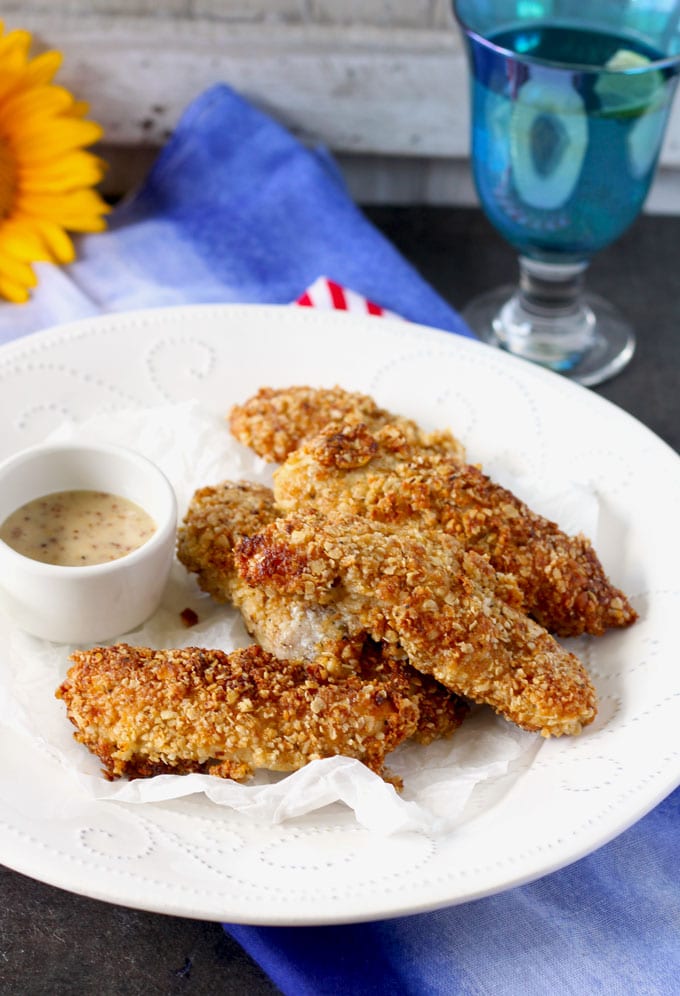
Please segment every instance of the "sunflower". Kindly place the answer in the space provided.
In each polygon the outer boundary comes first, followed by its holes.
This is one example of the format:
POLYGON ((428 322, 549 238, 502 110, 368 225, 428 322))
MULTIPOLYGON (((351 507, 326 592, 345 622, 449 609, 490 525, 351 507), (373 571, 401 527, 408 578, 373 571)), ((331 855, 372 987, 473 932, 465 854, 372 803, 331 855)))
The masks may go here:
POLYGON ((49 51, 29 60, 31 34, 17 29, 6 34, 0 20, 0 296, 15 303, 25 303, 38 280, 31 264, 42 260, 65 265, 75 259, 75 248, 67 232, 95 232, 105 228, 104 216, 110 209, 93 187, 102 177, 105 167, 104 161, 83 149, 101 138, 103 131, 98 124, 85 119, 89 106, 75 99, 68 90, 51 82, 63 60, 59 51, 49 51))

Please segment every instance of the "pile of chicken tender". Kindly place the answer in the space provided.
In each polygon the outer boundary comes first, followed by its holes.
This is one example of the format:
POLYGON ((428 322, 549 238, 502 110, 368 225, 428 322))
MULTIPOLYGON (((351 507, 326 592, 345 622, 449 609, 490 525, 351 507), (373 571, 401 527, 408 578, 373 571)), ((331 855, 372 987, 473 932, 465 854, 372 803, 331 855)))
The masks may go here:
POLYGON ((555 639, 631 626, 637 616, 624 593, 611 584, 588 538, 568 535, 468 462, 463 445, 447 430, 428 432, 411 420, 379 407, 371 397, 342 389, 298 386, 282 389, 266 387, 228 413, 228 428, 238 441, 275 466, 272 488, 248 481, 225 481, 196 490, 178 532, 177 558, 213 599, 240 611, 253 645, 228 653, 218 648, 155 649, 121 644, 75 652, 66 678, 57 691, 76 730, 74 737, 98 757, 108 778, 201 772, 244 782, 258 769, 289 773, 316 759, 339 755, 355 758, 397 785, 384 764, 388 754, 407 739, 424 744, 454 735, 473 706, 488 707, 521 728, 547 737, 579 734, 597 715, 596 693, 583 663, 555 639))

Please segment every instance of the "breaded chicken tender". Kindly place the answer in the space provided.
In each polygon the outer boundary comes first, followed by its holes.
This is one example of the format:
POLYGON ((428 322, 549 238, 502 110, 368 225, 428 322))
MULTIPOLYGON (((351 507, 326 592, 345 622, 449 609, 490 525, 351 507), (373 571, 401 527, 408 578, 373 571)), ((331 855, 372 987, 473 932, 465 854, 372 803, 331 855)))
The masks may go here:
POLYGON ((430 675, 418 671, 410 665, 404 652, 397 646, 384 643, 377 644, 368 638, 362 640, 362 649, 356 667, 356 673, 363 678, 379 679, 396 688, 418 707, 418 724, 410 739, 425 745, 437 740, 449 738, 461 724, 470 711, 469 702, 453 693, 430 675))
POLYGON ((362 423, 350 425, 333 422, 293 452, 275 473, 274 490, 277 505, 288 513, 313 507, 322 512, 340 512, 362 515, 395 528, 406 527, 434 533, 443 532, 456 537, 466 549, 484 555, 496 570, 513 575, 522 593, 526 611, 544 627, 559 636, 602 635, 608 628, 629 626, 637 617, 623 592, 611 584, 590 542, 583 536, 568 536, 554 523, 536 513, 506 489, 490 480, 479 468, 452 460, 446 455, 414 445, 395 424, 373 429, 362 423))
POLYGON ((353 673, 380 679, 410 698, 418 708, 419 722, 413 737, 422 742, 449 735, 459 726, 468 708, 459 698, 430 678, 426 678, 410 667, 405 654, 396 647, 382 647, 369 641, 364 633, 349 635, 346 624, 334 608, 313 603, 299 595, 281 594, 250 585, 239 574, 234 562, 234 548, 240 537, 253 535, 278 516, 271 490, 258 484, 225 481, 216 486, 202 488, 194 494, 178 534, 177 556, 187 569, 196 574, 199 585, 218 601, 232 604, 240 610, 249 632, 266 651, 281 659, 296 659, 323 667, 329 673, 337 677, 353 673))
POLYGON ((219 602, 232 604, 239 610, 248 631, 264 649, 282 659, 292 658, 311 662, 321 657, 326 668, 337 673, 357 664, 364 640, 349 641, 335 614, 324 607, 312 605, 299 598, 276 598, 244 582, 234 565, 233 549, 240 538, 257 532, 279 515, 271 489, 259 484, 226 481, 214 486, 204 487, 194 494, 178 533, 177 552, 179 561, 191 572, 195 573, 200 587, 219 602))
MULTIPOLYGON (((264 604, 264 594, 243 583, 234 565, 233 554, 234 546, 241 537, 256 533, 279 514, 271 489, 266 486, 245 481, 234 482, 225 481, 213 486, 206 486, 196 491, 178 531, 177 548, 178 559, 191 572, 196 574, 199 586, 217 601, 232 604, 240 610, 247 629, 253 636, 258 629, 258 621, 265 627, 268 621, 264 604)), ((282 630, 278 637, 277 650, 264 646, 283 658, 300 657, 299 642, 287 638, 282 630)), ((272 637, 277 635, 276 626, 272 625, 272 637)))
POLYGON ((277 519, 256 535, 242 539, 235 549, 235 563, 244 580, 266 592, 300 596, 311 603, 332 607, 344 621, 349 633, 366 632, 373 640, 400 646, 415 669, 430 675, 454 693, 489 706, 524 729, 541 732, 545 736, 578 733, 596 714, 596 693, 579 659, 558 645, 551 635, 522 612, 522 595, 512 577, 496 573, 485 558, 464 550, 453 536, 396 531, 363 517, 348 515, 325 516, 308 511, 277 519))
POLYGON ((382 774, 386 755, 415 731, 419 711, 410 699, 378 678, 350 676, 339 681, 300 662, 276 660, 256 645, 229 653, 192 647, 179 650, 155 650, 122 644, 74 652, 68 675, 55 694, 66 703, 68 717, 78 729, 74 736, 102 761, 107 778, 139 778, 165 773, 200 772, 243 782, 257 768, 280 772, 295 771, 313 760, 338 755, 359 759, 375 772, 382 774))
POLYGON ((359 421, 376 430, 386 424, 396 424, 409 441, 426 449, 447 454, 452 459, 461 461, 465 459, 464 447, 448 430, 425 433, 415 422, 380 408, 370 396, 347 391, 338 386, 329 389, 295 386, 281 389, 264 387, 244 403, 233 407, 228 416, 229 427, 236 439, 270 462, 283 462, 291 452, 331 421, 340 421, 353 424, 359 421))

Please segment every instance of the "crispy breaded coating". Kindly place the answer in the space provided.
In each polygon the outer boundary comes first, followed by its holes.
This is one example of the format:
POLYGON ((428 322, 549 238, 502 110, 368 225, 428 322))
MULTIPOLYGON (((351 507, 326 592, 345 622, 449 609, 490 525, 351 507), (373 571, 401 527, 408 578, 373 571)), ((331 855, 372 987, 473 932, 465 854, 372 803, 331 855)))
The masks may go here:
POLYGON ((347 391, 338 386, 329 389, 294 386, 280 390, 265 386, 243 404, 233 406, 228 416, 230 429, 235 438, 255 451, 258 455, 271 462, 281 462, 306 439, 314 435, 332 420, 353 424, 359 421, 376 430, 385 424, 396 424, 408 439, 422 447, 447 454, 450 458, 461 461, 465 459, 464 447, 448 430, 426 433, 412 420, 391 413, 379 407, 370 396, 347 391))
POLYGON ((331 423, 291 454, 275 474, 274 492, 278 506, 287 511, 313 507, 321 511, 359 514, 395 527, 406 527, 433 532, 443 531, 457 538, 466 549, 485 555, 496 570, 513 575, 522 592, 527 613, 558 636, 601 635, 610 627, 628 626, 638 617, 623 593, 610 583, 590 542, 583 536, 568 536, 554 523, 536 513, 506 489, 490 480, 479 468, 448 459, 445 455, 413 445, 397 426, 386 425, 375 431, 362 424, 331 423))
POLYGON ((429 744, 435 740, 450 737, 461 724, 470 711, 469 702, 453 693, 430 675, 419 672, 409 664, 405 653, 396 645, 383 643, 377 644, 369 639, 364 639, 360 656, 355 669, 357 674, 364 678, 378 678, 384 681, 391 687, 395 687, 416 704, 419 712, 417 728, 410 738, 422 744, 429 744))
MULTIPOLYGON (((219 602, 232 603, 240 610, 247 628, 252 635, 257 628, 257 620, 267 620, 262 593, 244 584, 234 566, 233 551, 235 544, 242 536, 256 533, 278 515, 272 491, 266 486, 245 481, 234 482, 226 481, 217 485, 204 487, 195 492, 178 532, 177 547, 178 560, 191 572, 196 573, 199 586, 219 602)), ((281 657, 299 657, 294 640, 286 640, 282 631, 280 642, 281 657)))
POLYGON ((596 714, 596 693, 579 659, 558 645, 551 635, 522 612, 522 596, 511 576, 496 573, 484 557, 463 550, 456 538, 442 534, 421 534, 395 530, 363 517, 348 515, 325 516, 307 511, 279 518, 256 535, 242 539, 235 550, 235 563, 244 580, 267 591, 298 595, 312 603, 333 607, 344 619, 349 632, 367 632, 373 640, 401 646, 414 668, 430 675, 457 694, 488 705, 518 725, 547 736, 578 733, 596 714))
POLYGON ((323 655, 323 663, 331 672, 340 673, 355 666, 361 653, 363 640, 348 641, 345 629, 334 612, 293 597, 274 597, 244 582, 234 565, 233 549, 240 538, 257 532, 279 515, 271 490, 259 484, 226 481, 214 486, 199 489, 193 496, 178 533, 177 555, 187 570, 196 574, 200 587, 218 601, 233 604, 240 612, 249 632, 265 650, 282 659, 297 659, 313 662, 323 655))
POLYGON ((74 652, 68 675, 55 694, 66 703, 68 717, 78 729, 74 736, 101 760, 108 778, 139 778, 164 773, 200 772, 243 782, 258 767, 279 772, 295 771, 313 760, 342 754, 362 761, 375 772, 382 773, 386 755, 416 730, 417 710, 411 700, 378 678, 363 679, 353 676, 337 681, 299 662, 276 660, 256 645, 230 653, 193 647, 180 650, 155 650, 122 644, 74 652))
POLYGON ((196 573, 200 586, 218 601, 230 602, 240 610, 249 632, 266 651, 282 659, 297 659, 322 666, 329 673, 338 677, 354 672, 363 675, 377 676, 413 700, 419 711, 418 727, 414 735, 420 742, 428 742, 438 736, 447 736, 459 726, 467 709, 460 699, 432 679, 427 680, 409 667, 405 654, 395 647, 384 649, 367 641, 365 634, 349 636, 345 622, 333 607, 317 605, 298 595, 281 594, 252 586, 242 579, 235 567, 233 550, 239 538, 254 534, 278 516, 271 490, 255 483, 226 481, 216 486, 202 488, 194 494, 178 534, 178 557, 188 570, 196 573))

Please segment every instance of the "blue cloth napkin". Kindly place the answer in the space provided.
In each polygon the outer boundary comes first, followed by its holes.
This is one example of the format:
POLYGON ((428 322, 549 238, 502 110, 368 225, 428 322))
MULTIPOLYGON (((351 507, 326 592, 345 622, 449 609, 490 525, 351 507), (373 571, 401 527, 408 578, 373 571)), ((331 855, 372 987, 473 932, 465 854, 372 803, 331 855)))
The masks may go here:
POLYGON ((37 268, 41 280, 32 301, 22 307, 0 304, 0 343, 43 327, 104 312, 191 303, 233 302, 286 304, 296 300, 317 277, 326 276, 408 319, 469 336, 466 325, 371 224, 350 199, 338 169, 325 149, 307 150, 290 133, 226 86, 215 86, 191 104, 139 192, 114 212, 107 232, 79 240, 79 261, 63 270, 44 264, 37 268))
POLYGON ((593 854, 534 883, 498 895, 427 914, 365 924, 310 928, 271 928, 225 925, 227 930, 263 968, 286 996, 503 996, 673 996, 680 993, 680 877, 678 873, 680 802, 680 788, 633 827, 593 854))
MULTIPOLYGON (((323 274, 409 319, 465 335, 470 334, 460 318, 370 224, 350 200, 332 159, 322 150, 306 150, 289 133, 226 87, 208 90, 188 110, 141 190, 113 213, 109 232, 80 240, 78 262, 65 269, 41 265, 39 288, 28 306, 0 305, 0 343, 54 324, 104 312, 199 302, 290 303, 323 274)), ((287 995, 294 996, 449 996, 484 996, 603 993, 607 996, 680 993, 680 890, 677 878, 679 790, 630 830, 594 854, 535 883, 493 897, 427 914, 368 924, 312 928, 264 928, 224 925, 287 995)))

